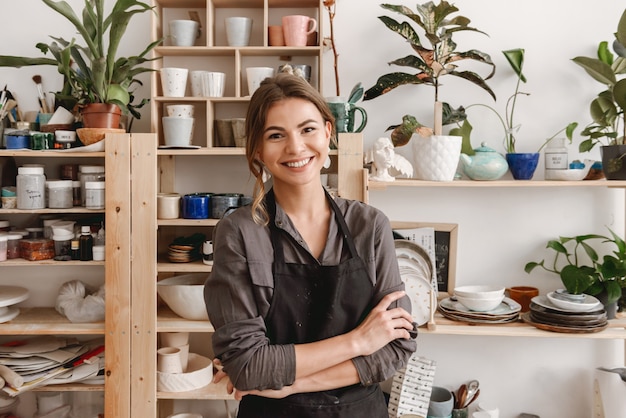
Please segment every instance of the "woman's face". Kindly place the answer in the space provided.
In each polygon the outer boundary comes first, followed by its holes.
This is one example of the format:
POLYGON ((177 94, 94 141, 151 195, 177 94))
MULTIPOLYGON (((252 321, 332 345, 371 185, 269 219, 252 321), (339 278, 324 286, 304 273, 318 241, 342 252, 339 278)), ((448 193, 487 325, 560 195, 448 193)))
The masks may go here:
POLYGON ((328 155, 331 130, 331 122, 324 121, 321 114, 314 104, 304 99, 296 98, 288 98, 273 105, 268 112, 262 138, 262 143, 259 149, 258 158, 272 174, 275 187, 282 184, 295 186, 309 184, 313 182, 320 183, 320 171, 328 155))

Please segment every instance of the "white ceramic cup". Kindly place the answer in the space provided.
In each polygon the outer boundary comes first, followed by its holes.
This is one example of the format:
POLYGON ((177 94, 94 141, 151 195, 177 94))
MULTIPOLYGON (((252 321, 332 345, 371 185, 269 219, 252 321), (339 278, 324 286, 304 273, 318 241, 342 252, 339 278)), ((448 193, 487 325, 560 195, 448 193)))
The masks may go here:
POLYGON ((252 25, 252 19, 248 17, 227 17, 225 21, 226 32, 228 45, 236 47, 248 46, 249 43, 252 25))
POLYGON ((203 97, 204 87, 203 74, 208 73, 208 71, 200 70, 195 70, 190 72, 190 80, 191 90, 192 96, 197 97, 203 97))
POLYGON ((246 70, 248 90, 250 96, 252 96, 263 80, 274 75, 274 69, 270 67, 247 67, 246 70))
POLYGON ((166 347, 176 347, 188 344, 189 342, 189 332, 161 332, 159 334, 160 338, 161 346, 166 347))
POLYGON ((194 118, 194 113, 195 107, 194 105, 186 104, 174 104, 172 105, 167 105, 166 107, 167 113, 169 117, 190 118, 194 118))
POLYGON ((182 46, 184 47, 193 46, 199 34, 198 30, 199 26, 198 22, 191 20, 171 20, 169 23, 170 35, 171 41, 173 46, 182 46))
POLYGON ((208 97, 223 97, 224 93, 225 83, 225 73, 219 72, 205 72, 202 74, 203 86, 203 96, 208 97))
POLYGON ((167 67, 160 70, 161 78, 161 83, 164 97, 184 97, 187 83, 188 73, 188 69, 184 68, 167 67))
POLYGON ((427 414, 429 417, 446 418, 450 416, 452 412, 454 406, 454 402, 452 393, 448 389, 441 387, 433 386, 427 414))
POLYGON ((316 19, 302 15, 291 15, 287 16, 282 16, 282 22, 285 45, 292 46, 303 47, 307 45, 307 39, 309 35, 316 31, 317 27, 317 23, 316 19))
POLYGON ((194 118, 164 117, 162 118, 164 143, 168 146, 179 146, 184 147, 190 145, 192 140, 194 123, 194 118))
MULTIPOLYGON (((157 193, 157 219, 174 219, 179 218, 180 214, 180 205, 181 195, 176 193, 157 193)), ((162 337, 162 346, 176 346, 186 344, 186 341, 181 344, 173 344, 170 342, 164 343, 162 337)))
POLYGON ((163 373, 172 373, 174 374, 183 372, 182 364, 181 359, 181 350, 176 347, 163 347, 157 350, 157 370, 163 373))

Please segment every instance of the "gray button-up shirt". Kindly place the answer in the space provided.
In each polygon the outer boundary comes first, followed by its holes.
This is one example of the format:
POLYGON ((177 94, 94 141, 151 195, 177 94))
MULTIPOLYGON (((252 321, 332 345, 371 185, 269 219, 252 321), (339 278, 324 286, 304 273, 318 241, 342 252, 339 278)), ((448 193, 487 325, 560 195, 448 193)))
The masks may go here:
MULTIPOLYGON (((267 314, 272 300, 274 282, 272 273, 273 253, 269 229, 253 222, 249 205, 239 209, 220 221, 215 229, 213 238, 214 260, 212 271, 205 285, 205 299, 209 317, 216 330, 213 336, 213 348, 216 356, 220 359, 234 386, 240 390, 263 389, 278 389, 295 381, 295 350, 293 344, 271 345, 267 336, 264 318, 267 314)), ((361 202, 335 198, 336 202, 352 234, 357 252, 365 264, 374 287, 374 303, 378 302, 385 294, 404 289, 396 258, 393 237, 388 218, 379 210, 361 202)), ((414 340, 397 339, 373 354, 352 359, 363 386, 386 380, 406 364, 417 344, 414 340)), ((290 239, 284 234, 283 242, 285 263, 311 263, 306 244, 282 208, 277 203, 275 224, 294 238, 290 239)), ((338 265, 342 258, 350 257, 348 251, 343 252, 344 242, 337 219, 332 215, 326 245, 318 261, 323 265, 338 265)), ((409 298, 405 296, 390 307, 401 306, 410 313, 411 307, 409 298)))

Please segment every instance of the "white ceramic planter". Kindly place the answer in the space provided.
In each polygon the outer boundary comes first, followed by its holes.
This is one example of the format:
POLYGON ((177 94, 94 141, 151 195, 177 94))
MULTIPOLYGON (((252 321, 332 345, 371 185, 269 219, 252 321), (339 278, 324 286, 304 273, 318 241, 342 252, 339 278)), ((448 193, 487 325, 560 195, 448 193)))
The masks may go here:
POLYGON ((413 149, 415 177, 420 180, 441 181, 453 181, 455 176, 459 162, 461 150, 462 137, 456 136, 434 135, 426 138, 416 134, 412 137, 411 142, 413 149))

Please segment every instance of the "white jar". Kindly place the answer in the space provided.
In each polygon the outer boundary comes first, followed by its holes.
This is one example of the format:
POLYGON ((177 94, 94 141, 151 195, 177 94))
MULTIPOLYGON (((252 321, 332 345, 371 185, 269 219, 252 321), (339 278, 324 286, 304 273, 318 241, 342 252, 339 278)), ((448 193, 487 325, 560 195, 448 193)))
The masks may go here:
POLYGON ((569 162, 568 159, 568 151, 565 145, 565 139, 561 138, 556 138, 549 142, 545 150, 545 179, 550 180, 555 178, 553 174, 555 170, 567 170, 569 162))
POLYGON ((73 207, 72 184, 72 180, 54 180, 46 182, 47 188, 48 208, 69 208, 73 207))
POLYGON ((85 190, 86 198, 85 207, 88 209, 105 209, 105 181, 87 181, 85 184, 85 190))
POLYGON ((86 206, 86 192, 85 188, 86 182, 97 181, 104 181, 105 177, 105 166, 94 166, 80 165, 79 168, 79 178, 81 186, 81 194, 82 206, 86 206))
POLYGON ((39 166, 24 166, 18 168, 18 174, 16 178, 17 202, 17 209, 41 209, 45 208, 45 184, 46 180, 43 167, 39 166))

